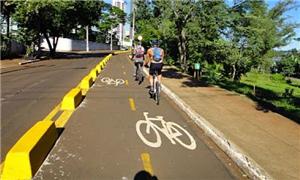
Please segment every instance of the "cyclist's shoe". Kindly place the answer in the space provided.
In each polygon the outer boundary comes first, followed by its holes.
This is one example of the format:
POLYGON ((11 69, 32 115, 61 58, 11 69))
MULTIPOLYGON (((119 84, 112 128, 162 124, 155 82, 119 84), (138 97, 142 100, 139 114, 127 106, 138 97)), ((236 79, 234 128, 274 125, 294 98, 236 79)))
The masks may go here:
POLYGON ((140 85, 144 80, 144 77, 142 77, 138 84, 140 85))
POLYGON ((149 94, 152 98, 154 94, 154 90, 152 86, 151 86, 149 90, 149 94))

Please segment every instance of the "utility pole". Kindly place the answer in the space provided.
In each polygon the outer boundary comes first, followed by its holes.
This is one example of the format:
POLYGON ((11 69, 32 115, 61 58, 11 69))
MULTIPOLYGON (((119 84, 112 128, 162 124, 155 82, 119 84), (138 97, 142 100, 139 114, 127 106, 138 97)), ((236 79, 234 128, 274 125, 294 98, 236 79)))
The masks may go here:
POLYGON ((110 39, 110 49, 112 52, 112 41, 113 37, 112 39, 113 33, 113 29, 111 24, 111 28, 110 39))
POLYGON ((89 28, 90 27, 86 26, 86 51, 89 52, 89 28))

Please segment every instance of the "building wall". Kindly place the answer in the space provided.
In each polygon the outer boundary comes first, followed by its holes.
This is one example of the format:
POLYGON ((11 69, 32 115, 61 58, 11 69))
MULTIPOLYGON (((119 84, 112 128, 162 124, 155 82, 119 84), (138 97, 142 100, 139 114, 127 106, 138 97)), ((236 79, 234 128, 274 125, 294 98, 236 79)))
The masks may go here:
MULTIPOLYGON (((74 40, 66 38, 59 38, 56 50, 59 51, 85 51, 86 49, 86 41, 80 40, 74 40)), ((89 41, 89 50, 110 50, 110 44, 101 43, 97 43, 89 41)), ((42 47, 47 50, 49 50, 48 44, 47 43, 45 38, 41 44, 41 48, 42 47)), ((114 46, 113 49, 115 50, 120 49, 116 46, 114 46)), ((50 38, 50 42, 52 43, 52 38, 50 38)))
MULTIPOLYGON (((119 40, 120 45, 123 46, 124 36, 124 26, 121 22, 115 30, 116 32, 117 30, 117 36, 119 40)), ((112 0, 112 5, 119 8, 125 12, 125 1, 123 0, 112 0)))

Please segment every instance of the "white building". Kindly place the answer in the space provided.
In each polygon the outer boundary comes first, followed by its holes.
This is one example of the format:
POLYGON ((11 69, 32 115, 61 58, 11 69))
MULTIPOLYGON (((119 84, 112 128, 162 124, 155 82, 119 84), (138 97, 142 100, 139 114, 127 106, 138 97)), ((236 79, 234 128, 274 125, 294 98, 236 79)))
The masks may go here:
MULTIPOLYGON (((117 34, 116 34, 120 44, 118 45, 123 46, 124 38, 124 26, 121 22, 116 29, 117 34)), ((112 0, 112 5, 118 7, 125 12, 125 0, 112 0)))

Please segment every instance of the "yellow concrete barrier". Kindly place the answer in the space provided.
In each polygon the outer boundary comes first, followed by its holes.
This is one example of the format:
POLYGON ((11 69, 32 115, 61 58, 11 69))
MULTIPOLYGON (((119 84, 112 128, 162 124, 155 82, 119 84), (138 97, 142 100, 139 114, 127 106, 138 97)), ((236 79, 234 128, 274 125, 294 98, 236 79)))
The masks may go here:
POLYGON ((120 51, 116 51, 112 54, 116 54, 114 55, 118 54, 127 53, 131 52, 131 50, 125 50, 127 51, 121 50, 120 51))
POLYGON ((92 85, 93 84, 93 80, 91 76, 85 76, 81 81, 79 87, 82 91, 82 95, 86 95, 86 93, 92 85))
POLYGON ((102 70, 100 65, 98 64, 96 67, 96 68, 98 72, 99 75, 101 71, 102 70))
POLYGON ((56 129, 55 125, 53 121, 44 120, 38 122, 22 136, 16 144, 12 148, 8 153, 5 160, 4 167, 1 179, 5 180, 26 179, 31 179, 37 171, 56 141, 58 137, 58 133, 56 129))
POLYGON ((79 88, 74 88, 66 94, 63 99, 61 107, 61 110, 73 110, 79 105, 83 98, 82 95, 81 89, 79 88))
POLYGON ((94 83, 96 79, 98 75, 98 74, 96 69, 92 69, 89 74, 89 76, 91 76, 93 80, 94 83))

